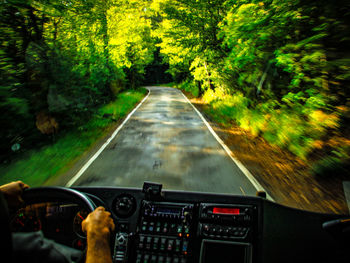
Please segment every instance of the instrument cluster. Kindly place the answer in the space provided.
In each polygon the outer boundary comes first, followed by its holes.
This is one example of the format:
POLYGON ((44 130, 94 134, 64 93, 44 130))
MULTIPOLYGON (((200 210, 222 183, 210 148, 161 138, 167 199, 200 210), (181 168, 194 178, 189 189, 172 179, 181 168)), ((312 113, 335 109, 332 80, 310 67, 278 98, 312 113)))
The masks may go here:
POLYGON ((49 202, 45 203, 31 204, 19 209, 15 215, 11 220, 11 227, 13 232, 30 232, 41 231, 44 233, 45 237, 53 239, 63 244, 82 250, 84 250, 86 246, 86 236, 82 229, 82 221, 87 217, 88 212, 80 207, 79 205, 70 203, 57 203, 49 202))

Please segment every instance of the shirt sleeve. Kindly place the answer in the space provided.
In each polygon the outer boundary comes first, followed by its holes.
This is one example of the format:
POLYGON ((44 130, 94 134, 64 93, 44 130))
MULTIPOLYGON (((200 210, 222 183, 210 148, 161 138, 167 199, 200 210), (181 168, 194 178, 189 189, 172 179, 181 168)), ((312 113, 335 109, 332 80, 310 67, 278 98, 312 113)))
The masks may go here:
POLYGON ((74 263, 83 261, 83 253, 80 251, 63 245, 55 242, 55 241, 45 238, 41 230, 36 232, 22 233, 20 232, 12 234, 12 241, 14 262, 35 262, 39 263, 43 262, 48 263, 74 263))

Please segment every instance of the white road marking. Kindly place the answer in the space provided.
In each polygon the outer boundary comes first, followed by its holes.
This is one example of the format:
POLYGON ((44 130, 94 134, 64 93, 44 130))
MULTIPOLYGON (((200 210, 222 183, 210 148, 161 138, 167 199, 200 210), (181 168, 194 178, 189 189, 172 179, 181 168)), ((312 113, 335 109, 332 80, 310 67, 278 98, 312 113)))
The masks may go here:
POLYGON ((343 188, 345 197, 349 211, 350 213, 350 181, 343 181, 343 188))
POLYGON ((246 196, 246 194, 242 187, 240 187, 240 189, 244 196, 246 196))
POLYGON ((181 93, 186 100, 193 108, 194 109, 205 124, 211 133, 214 137, 224 149, 231 159, 237 166, 248 179, 251 183, 257 190, 258 191, 262 191, 266 192, 267 198, 268 199, 272 201, 275 201, 260 184, 248 170, 239 160, 234 157, 234 155, 230 149, 225 144, 212 128, 210 125, 202 115, 197 109, 183 93, 181 91, 181 93))
POLYGON ((126 123, 129 119, 134 113, 143 103, 149 96, 151 92, 152 91, 148 90, 149 91, 147 95, 133 110, 125 119, 119 127, 118 125, 118 127, 110 137, 100 148, 78 172, 75 176, 71 178, 71 179, 66 185, 66 187, 69 187, 73 185, 82 175, 94 161, 102 152, 115 137, 126 123))

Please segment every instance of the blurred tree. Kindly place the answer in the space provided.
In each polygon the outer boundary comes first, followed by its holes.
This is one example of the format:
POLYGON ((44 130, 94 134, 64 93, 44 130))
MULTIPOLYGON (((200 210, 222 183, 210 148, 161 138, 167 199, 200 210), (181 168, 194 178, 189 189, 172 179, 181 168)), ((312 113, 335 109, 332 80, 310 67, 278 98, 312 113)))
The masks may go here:
POLYGON ((154 32, 162 41, 159 45, 161 48, 161 53, 165 55, 165 59, 170 65, 169 71, 175 79, 184 78, 183 73, 187 73, 187 77, 190 77, 189 72, 195 80, 201 83, 204 89, 209 88, 214 88, 214 82, 219 82, 222 63, 225 56, 225 52, 222 48, 222 40, 218 38, 219 28, 219 24, 225 16, 227 8, 224 0, 206 1, 192 1, 178 0, 174 1, 164 0, 153 1, 152 10, 158 13, 162 18, 160 25, 154 32))
POLYGON ((138 78, 144 75, 144 68, 154 60, 153 53, 155 51, 154 40, 151 36, 151 21, 149 18, 149 1, 143 0, 114 0, 112 5, 108 12, 109 22, 110 44, 111 60, 118 66, 126 69, 127 76, 130 83, 131 88, 135 88, 139 82, 138 78))

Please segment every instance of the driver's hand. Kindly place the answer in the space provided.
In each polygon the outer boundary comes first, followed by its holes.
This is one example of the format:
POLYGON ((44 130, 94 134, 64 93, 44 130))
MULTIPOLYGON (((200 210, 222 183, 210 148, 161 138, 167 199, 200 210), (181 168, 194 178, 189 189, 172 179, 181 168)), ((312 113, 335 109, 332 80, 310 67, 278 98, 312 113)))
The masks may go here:
POLYGON ((115 230, 115 226, 113 220, 110 216, 110 212, 106 212, 104 207, 99 207, 94 210, 94 211, 90 213, 87 217, 82 223, 82 230, 88 234, 98 235, 105 236, 109 237, 110 233, 115 230))
POLYGON ((29 186, 21 181, 16 181, 18 182, 13 182, 0 186, 0 190, 4 195, 10 208, 17 208, 24 204, 22 197, 23 190, 24 190, 30 187, 29 186))

